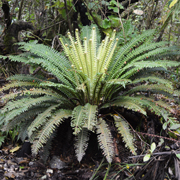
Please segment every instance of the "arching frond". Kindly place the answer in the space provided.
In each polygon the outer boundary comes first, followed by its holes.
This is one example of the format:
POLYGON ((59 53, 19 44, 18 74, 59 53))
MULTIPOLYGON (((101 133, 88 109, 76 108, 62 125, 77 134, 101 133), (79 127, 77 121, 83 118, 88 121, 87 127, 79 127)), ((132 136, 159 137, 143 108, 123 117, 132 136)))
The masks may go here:
POLYGON ((44 111, 43 113, 39 113, 38 115, 29 126, 28 129, 28 136, 31 137, 32 133, 45 123, 46 123, 47 119, 51 116, 53 115, 51 114, 53 110, 54 110, 60 105, 54 105, 52 106, 51 106, 44 111))
POLYGON ((42 144, 45 144, 50 136, 57 127, 60 123, 61 124, 65 117, 66 118, 67 118, 71 116, 71 111, 69 110, 65 110, 61 109, 58 111, 56 111, 52 117, 48 119, 47 123, 43 126, 41 131, 39 131, 38 136, 33 139, 31 139, 32 143, 33 143, 32 148, 32 152, 33 154, 37 154, 39 149, 44 145, 42 144))

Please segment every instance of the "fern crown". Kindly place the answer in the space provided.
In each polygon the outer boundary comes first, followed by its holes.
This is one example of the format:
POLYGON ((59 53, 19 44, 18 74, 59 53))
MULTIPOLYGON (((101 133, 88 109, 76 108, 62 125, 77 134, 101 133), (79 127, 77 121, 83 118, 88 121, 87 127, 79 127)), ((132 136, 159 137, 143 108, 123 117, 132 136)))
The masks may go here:
POLYGON ((77 28, 75 32, 76 37, 76 41, 74 41, 72 36, 71 36, 70 32, 68 32, 68 36, 71 44, 64 44, 63 40, 61 37, 60 40, 61 42, 65 52, 72 64, 72 68, 74 68, 78 70, 80 70, 90 78, 91 82, 97 73, 106 73, 110 63, 115 50, 117 45, 118 38, 117 37, 115 41, 115 35, 116 31, 115 29, 110 37, 109 33, 98 48, 97 45, 97 39, 96 28, 94 27, 93 26, 90 38, 91 39, 87 39, 87 37, 84 37, 83 44, 83 46, 79 37, 79 32, 77 28))

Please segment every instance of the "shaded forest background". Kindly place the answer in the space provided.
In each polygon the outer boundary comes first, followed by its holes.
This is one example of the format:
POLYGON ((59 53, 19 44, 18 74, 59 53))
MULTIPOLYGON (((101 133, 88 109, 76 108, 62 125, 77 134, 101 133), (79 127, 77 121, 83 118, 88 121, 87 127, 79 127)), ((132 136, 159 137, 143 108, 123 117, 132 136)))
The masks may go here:
MULTIPOLYGON (((72 34, 76 28, 77 28, 94 23, 100 28, 102 34, 106 34, 114 29, 119 30, 123 29, 123 25, 128 19, 134 26, 134 31, 141 32, 148 29, 157 29, 156 41, 165 40, 169 41, 169 44, 179 44, 179 2, 174 4, 171 8, 169 6, 172 0, 145 0, 141 1, 137 0, 115 1, 117 0, 106 1, 102 0, 98 1, 93 0, 89 1, 85 0, 60 0, 56 1, 52 0, 32 0, 28 1, 24 0, 19 1, 17 0, 2 0, 0 3, 1 8, 0 11, 0 53, 3 54, 12 53, 17 51, 17 49, 11 45, 16 42, 36 39, 40 42, 54 47, 59 49, 59 41, 57 37, 60 34, 64 35, 69 30, 72 34)), ((124 40, 127 41, 128 37, 127 32, 124 32, 124 40)))

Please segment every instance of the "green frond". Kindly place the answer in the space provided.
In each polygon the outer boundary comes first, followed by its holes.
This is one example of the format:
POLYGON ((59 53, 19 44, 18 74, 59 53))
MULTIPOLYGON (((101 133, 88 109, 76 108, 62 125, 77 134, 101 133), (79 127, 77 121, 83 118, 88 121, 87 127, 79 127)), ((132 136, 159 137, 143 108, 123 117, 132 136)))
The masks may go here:
POLYGON ((93 131, 93 130, 97 124, 97 120, 98 106, 96 105, 92 105, 88 103, 84 106, 85 119, 84 123, 83 128, 87 128, 88 130, 93 131))
POLYGON ((37 41, 33 41, 35 42, 30 42, 26 43, 22 42, 17 44, 22 46, 20 48, 26 51, 28 51, 40 57, 41 57, 47 61, 48 61, 53 64, 57 67, 64 72, 66 72, 67 69, 70 68, 71 65, 67 59, 62 55, 58 52, 52 48, 47 46, 45 46, 42 44, 37 44, 37 41), (61 63, 58 62, 60 61, 61 63))
POLYGON ((4 121, 6 125, 10 120, 11 120, 22 113, 26 111, 30 108, 34 106, 35 107, 37 105, 41 104, 41 103, 50 101, 53 102, 57 102, 57 101, 54 97, 54 100, 52 97, 46 96, 42 96, 44 97, 34 98, 24 98, 20 100, 11 102, 9 102, 5 105, 6 106, 2 108, 1 113, 6 113, 5 116, 4 121))
POLYGON ((11 101, 6 104, 1 110, 1 113, 5 113, 5 112, 13 110, 18 108, 22 108, 23 106, 24 110, 25 111, 32 106, 37 105, 35 104, 39 104, 46 101, 53 101, 58 100, 54 98, 49 96, 42 96, 44 97, 32 98, 25 98, 15 101, 11 101), (25 105, 27 106, 24 106, 25 105))
POLYGON ((114 79, 110 80, 106 82, 108 86, 108 89, 110 85, 120 85, 124 87, 125 88, 127 84, 128 84, 133 82, 129 79, 114 79))
MULTIPOLYGON (((80 51, 78 51, 79 57, 80 59, 84 59, 85 58, 84 55, 84 51, 81 40, 79 36, 79 32, 77 28, 75 32, 77 45, 78 47, 76 48, 80 51)), ((88 62, 81 60, 81 62, 82 66, 81 66, 84 73, 87 74, 88 73, 87 70, 87 66, 86 68, 87 64, 86 63, 88 62)))
POLYGON ((112 72, 115 73, 116 73, 116 71, 125 63, 122 60, 129 51, 130 53, 131 48, 135 48, 133 47, 135 46, 141 42, 145 39, 149 37, 150 36, 154 33, 154 30, 150 30, 146 31, 140 35, 139 35, 134 38, 128 43, 124 45, 124 46, 119 49, 115 55, 114 60, 115 58, 114 63, 112 60, 113 66, 111 69, 112 72))
POLYGON ((18 82, 16 81, 9 84, 6 84, 4 87, 0 88, 0 92, 5 91, 11 88, 18 87, 23 87, 27 86, 28 88, 28 86, 33 87, 31 86, 35 87, 39 85, 38 84, 33 82, 18 82))
POLYGON ((168 96, 173 95, 174 91, 174 90, 165 86, 159 86, 158 84, 154 84, 148 85, 143 84, 143 85, 136 86, 128 91, 126 92, 125 93, 125 94, 132 95, 133 93, 140 92, 151 92, 160 94, 161 93, 168 96))
MULTIPOLYGON (((164 118, 165 114, 167 115, 168 114, 171 112, 172 112, 172 110, 169 105, 165 103, 162 101, 154 101, 154 99, 145 97, 146 96, 142 96, 132 97, 126 96, 125 98, 128 102, 128 100, 132 102, 133 102, 133 104, 139 107, 141 107, 141 109, 143 109, 145 108, 150 110, 150 111, 155 113, 156 115, 161 116, 164 118)), ((141 113, 143 114, 141 110, 139 109, 137 110, 136 111, 141 113)), ((118 102, 119 99, 123 99, 122 98, 118 98, 118 99, 114 101, 117 102, 118 102)), ((146 115, 146 111, 144 110, 144 115, 146 115)), ((136 110, 132 109, 134 111, 136 110)), ((128 109, 127 106, 126 108, 128 109)))
POLYGON ((137 112, 139 112, 145 115, 146 115, 146 112, 144 108, 138 104, 137 103, 134 99, 134 97, 125 96, 121 96, 119 97, 110 103, 108 103, 104 104, 101 108, 106 108, 112 106, 123 107, 130 110, 137 112))
POLYGON ((145 53, 146 54, 139 55, 139 56, 134 58, 131 62, 132 63, 134 63, 141 60, 145 60, 148 59, 146 58, 151 59, 151 57, 155 57, 155 55, 160 55, 165 53, 169 51, 169 47, 162 47, 155 49, 145 53))
POLYGON ((74 80, 72 74, 70 70, 72 70, 70 62, 62 55, 51 48, 48 47, 41 44, 38 44, 30 42, 28 43, 17 43, 22 46, 21 48, 34 54, 38 54, 37 55, 36 57, 32 55, 28 55, 28 57, 20 57, 23 55, 14 56, 10 56, 8 57, 12 60, 10 61, 20 62, 24 62, 25 64, 29 64, 33 63, 39 65, 44 68, 49 72, 53 74, 62 82, 69 85, 70 86, 74 85, 74 80))
POLYGON ((28 136, 31 137, 32 133, 45 123, 50 116, 52 116, 52 111, 56 109, 59 105, 54 105, 52 106, 51 106, 48 108, 43 112, 38 114, 38 115, 29 126, 28 129, 28 136))
POLYGON ((144 77, 137 79, 136 79, 131 83, 135 84, 141 82, 147 82, 158 83, 159 85, 163 85, 171 89, 173 89, 172 82, 168 80, 161 78, 160 78, 156 76, 147 76, 149 77, 144 77))
POLYGON ((75 145, 75 150, 78 161, 80 162, 85 154, 85 152, 87 148, 88 144, 89 136, 88 130, 86 128, 82 128, 82 129, 77 135, 75 141, 76 141, 74 145, 75 145))
POLYGON ((30 75, 16 74, 18 75, 14 75, 7 78, 7 80, 13 81, 17 81, 30 82, 34 82, 39 83, 43 81, 46 81, 46 79, 42 77, 34 76, 30 75))
POLYGON ((128 123, 119 115, 115 114, 113 115, 115 122, 115 124, 119 132, 123 138, 124 143, 125 141, 125 146, 128 147, 133 154, 136 155, 136 148, 134 147, 133 140, 133 136, 130 132, 130 131, 128 123))
POLYGON ((2 100, 13 100, 15 97, 25 95, 48 95, 63 101, 63 100, 67 100, 64 97, 59 94, 55 92, 50 89, 33 88, 32 88, 29 90, 21 90, 17 92, 4 95, 2 98, 2 100))
MULTIPOLYGON (((1 130, 6 131, 8 131, 16 127, 17 125, 18 127, 20 123, 24 121, 29 121, 31 119, 33 122, 33 118, 38 115, 38 114, 44 112, 42 111, 46 110, 47 107, 45 106, 46 107, 40 106, 41 107, 36 106, 34 109, 34 107, 29 110, 26 112, 21 113, 20 115, 14 118, 5 125, 3 127, 1 130)), ((2 118, 4 119, 0 122, 4 123, 2 122, 6 119, 2 118)))
POLYGON ((133 50, 129 53, 127 54, 126 58, 123 59, 123 63, 121 64, 122 66, 118 66, 117 68, 123 68, 121 67, 123 66, 125 61, 127 64, 129 60, 133 60, 130 62, 137 62, 135 61, 146 59, 148 57, 149 59, 152 55, 159 54, 162 52, 167 51, 167 48, 162 48, 160 47, 166 45, 166 42, 158 42, 156 43, 152 43, 144 45, 144 44, 133 50), (152 49, 156 49, 155 51, 152 49), (138 58, 135 57, 139 56, 138 57, 138 58), (146 52, 149 51, 151 52, 146 52), (161 48, 158 48, 159 47, 161 48))
POLYGON ((95 97, 99 94, 98 93, 102 79, 103 73, 97 73, 94 77, 92 82, 91 82, 89 86, 90 86, 90 95, 89 96, 92 101, 93 104, 94 102, 93 101, 98 97, 95 97))
POLYGON ((71 116, 71 112, 70 110, 66 110, 60 109, 60 110, 55 112, 53 116, 50 117, 52 118, 49 118, 46 124, 42 127, 41 132, 40 130, 36 138, 35 136, 35 139, 31 139, 32 143, 33 143, 32 148, 32 153, 36 155, 41 147, 46 143, 50 136, 55 130, 62 122, 65 118, 67 118, 71 116))
MULTIPOLYGON (((161 109, 161 113, 162 111, 166 111, 166 109, 169 113, 173 113, 173 109, 172 106, 165 102, 161 100, 155 101, 154 101, 153 97, 151 98, 141 96, 136 98, 139 98, 139 101, 141 99, 142 100, 149 101, 149 102, 154 104, 154 106, 159 106, 161 109)), ((145 106, 145 103, 144 104, 145 106)))
POLYGON ((45 95, 50 96, 54 98, 57 98, 58 101, 58 99, 61 100, 65 100, 65 98, 58 93, 50 89, 46 88, 45 89, 39 88, 33 88, 29 90, 24 90, 23 92, 26 96, 26 94, 31 95, 45 95))
POLYGON ((78 95, 76 91, 75 92, 74 88, 69 87, 69 86, 58 83, 54 83, 54 82, 47 81, 47 82, 40 83, 40 86, 45 87, 50 87, 57 88, 57 89, 65 94, 70 97, 73 96, 74 97, 78 97, 78 95))
POLYGON ((123 79, 132 77, 133 75, 137 73, 141 70, 145 68, 150 68, 161 67, 167 69, 165 68, 171 67, 175 67, 180 65, 180 63, 175 61, 157 60, 159 61, 143 61, 132 63, 128 64, 130 65, 125 66, 121 72, 121 74, 127 70, 128 71, 124 74, 120 76, 122 77, 119 78, 123 78, 123 79), (133 68, 129 70, 128 70, 129 68, 133 68))
POLYGON ((97 136, 100 147, 102 149, 103 153, 103 154, 106 158, 109 164, 110 163, 111 163, 114 156, 114 147, 112 141, 113 143, 112 136, 110 130, 109 130, 107 125, 104 120, 101 119, 103 118, 100 118, 98 123, 96 127, 97 127, 96 134, 99 136, 97 136))
POLYGON ((76 107, 75 107, 72 113, 71 127, 74 129, 74 132, 73 132, 75 135, 79 133, 81 130, 85 122, 85 118, 86 114, 85 113, 84 106, 80 106, 80 105, 76 107))

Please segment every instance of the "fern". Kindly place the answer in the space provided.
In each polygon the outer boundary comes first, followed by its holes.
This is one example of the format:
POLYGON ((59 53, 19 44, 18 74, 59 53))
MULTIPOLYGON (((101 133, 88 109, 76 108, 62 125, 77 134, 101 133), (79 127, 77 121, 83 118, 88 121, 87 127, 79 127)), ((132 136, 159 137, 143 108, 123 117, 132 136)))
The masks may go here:
MULTIPOLYGON (((168 80, 156 76, 157 72, 167 72, 169 67, 178 67, 180 63, 175 61, 169 61, 168 56, 180 53, 177 48, 171 47, 166 47, 166 42, 153 43, 153 37, 156 30, 148 30, 134 37, 125 44, 123 40, 121 43, 118 39, 122 39, 122 32, 119 32, 117 36, 115 30, 101 41, 100 37, 100 33, 97 27, 93 25, 89 27, 87 26, 75 31, 75 39, 69 32, 66 36, 60 36, 60 41, 64 52, 60 53, 51 48, 35 42, 24 43, 24 42, 19 43, 20 48, 25 52, 16 56, 8 56, 13 61, 33 65, 37 65, 52 74, 53 80, 39 75, 15 75, 8 78, 9 83, 0 89, 1 92, 14 88, 17 90, 6 95, 1 99, 7 104, 1 109, 0 118, 0 123, 2 131, 7 131, 11 129, 19 127, 19 136, 23 141, 27 135, 32 143, 32 150, 33 154, 37 154, 40 149, 47 143, 45 150, 49 150, 53 134, 61 123, 69 118, 72 126, 76 141, 75 145, 77 160, 81 161, 88 145, 89 132, 95 132, 104 155, 109 163, 113 161, 114 149, 111 134, 107 124, 101 117, 106 115, 106 113, 101 116, 100 112, 106 112, 106 108, 117 106, 123 108, 138 112, 146 116, 148 110, 163 118, 167 128, 168 122, 172 125, 177 122, 171 117, 174 112, 173 108, 167 105, 165 101, 154 101, 154 96, 145 97, 143 92, 149 92, 157 94, 164 94, 165 97, 179 96, 180 92, 174 89, 172 83, 168 80)), ((128 124, 122 115, 110 112, 114 119, 115 124, 125 143, 132 153, 136 154, 136 149, 133 144, 133 136, 130 132, 128 124)), ((133 27, 128 21, 125 27, 127 34, 133 31, 133 27)))

